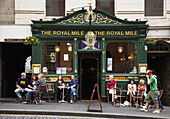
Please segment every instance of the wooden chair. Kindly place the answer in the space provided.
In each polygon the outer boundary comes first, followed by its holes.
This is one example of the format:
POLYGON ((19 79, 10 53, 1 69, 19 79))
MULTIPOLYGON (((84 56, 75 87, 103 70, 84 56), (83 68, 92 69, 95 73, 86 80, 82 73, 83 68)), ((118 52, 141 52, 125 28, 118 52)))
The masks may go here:
POLYGON ((45 85, 40 85, 38 89, 36 94, 33 94, 34 100, 36 104, 43 104, 42 97, 43 94, 45 90, 45 85), (37 96, 39 100, 38 102, 36 98, 37 98, 37 96))
POLYGON ((116 106, 116 98, 120 98, 119 102, 118 102, 120 107, 121 107, 121 103, 122 93, 122 88, 114 88, 115 91, 116 89, 116 95, 115 93, 113 97, 114 99, 113 105, 116 106))
POLYGON ((76 102, 77 102, 78 98, 78 94, 79 84, 77 86, 77 90, 76 95, 74 95, 73 103, 76 102))
POLYGON ((143 100, 143 96, 139 95, 135 95, 137 96, 133 96, 133 99, 135 103, 136 109, 138 106, 138 101, 140 98, 140 101, 143 100))
POLYGON ((57 94, 54 88, 54 83, 47 83, 46 85, 46 89, 48 97, 48 101, 51 102, 50 98, 50 94, 51 96, 53 93, 54 97, 54 101, 57 101, 56 94, 57 94))
POLYGON ((110 102, 109 98, 110 98, 109 90, 107 90, 107 102, 109 103, 110 102))

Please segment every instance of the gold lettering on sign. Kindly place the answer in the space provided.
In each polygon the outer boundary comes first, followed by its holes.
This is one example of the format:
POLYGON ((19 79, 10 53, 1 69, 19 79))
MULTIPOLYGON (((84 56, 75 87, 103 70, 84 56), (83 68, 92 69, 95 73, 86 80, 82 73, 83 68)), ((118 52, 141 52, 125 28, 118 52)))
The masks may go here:
POLYGON ((125 31, 125 35, 137 35, 137 31, 125 31))
POLYGON ((51 35, 51 31, 41 31, 42 35, 51 35))
MULTIPOLYGON (((123 35, 128 36, 137 36, 138 35, 138 31, 94 31, 94 33, 98 36, 106 36, 104 35, 109 36, 125 36, 123 35)), ((71 36, 69 35, 76 36, 84 36, 85 35, 85 31, 41 31, 41 34, 44 35, 48 35, 61 36, 59 35, 66 36, 71 36)))

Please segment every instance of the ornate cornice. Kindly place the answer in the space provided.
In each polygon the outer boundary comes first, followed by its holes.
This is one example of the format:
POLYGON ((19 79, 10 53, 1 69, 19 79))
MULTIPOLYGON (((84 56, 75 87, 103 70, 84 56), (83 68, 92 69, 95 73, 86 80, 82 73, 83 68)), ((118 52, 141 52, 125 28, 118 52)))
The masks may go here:
POLYGON ((56 24, 87 24, 87 23, 84 19, 84 15, 85 14, 81 13, 76 16, 74 16, 66 20, 62 21, 56 24))
POLYGON ((114 20, 106 16, 101 15, 103 14, 97 13, 96 16, 96 18, 94 22, 92 23, 95 24, 122 24, 122 23, 116 20, 114 20))

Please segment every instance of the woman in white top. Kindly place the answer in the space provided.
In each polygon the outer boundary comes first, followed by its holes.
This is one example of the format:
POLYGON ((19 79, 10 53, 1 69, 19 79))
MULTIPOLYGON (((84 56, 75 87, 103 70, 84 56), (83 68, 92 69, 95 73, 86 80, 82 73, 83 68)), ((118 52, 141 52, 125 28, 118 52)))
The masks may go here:
POLYGON ((132 78, 130 81, 130 84, 128 84, 128 88, 127 95, 130 95, 130 107, 131 105, 131 101, 135 94, 136 90, 136 84, 134 84, 134 80, 132 78))

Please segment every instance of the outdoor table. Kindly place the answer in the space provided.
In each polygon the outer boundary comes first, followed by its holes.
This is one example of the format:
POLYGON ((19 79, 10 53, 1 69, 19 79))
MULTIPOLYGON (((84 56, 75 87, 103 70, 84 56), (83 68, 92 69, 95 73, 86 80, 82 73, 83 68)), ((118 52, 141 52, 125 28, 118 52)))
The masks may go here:
POLYGON ((59 86, 57 87, 63 89, 62 100, 59 101, 59 103, 69 103, 66 101, 64 101, 64 90, 65 88, 69 88, 70 87, 63 86, 59 86))

